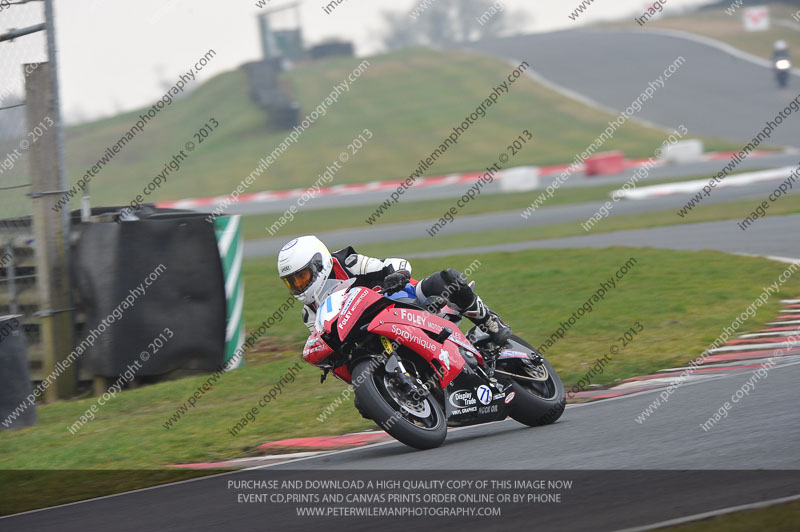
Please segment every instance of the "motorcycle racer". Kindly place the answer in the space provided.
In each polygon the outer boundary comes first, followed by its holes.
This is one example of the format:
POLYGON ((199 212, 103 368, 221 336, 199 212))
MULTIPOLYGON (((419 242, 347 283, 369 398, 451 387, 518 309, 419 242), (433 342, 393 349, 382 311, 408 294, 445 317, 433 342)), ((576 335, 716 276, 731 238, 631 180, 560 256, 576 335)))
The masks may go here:
POLYGON ((492 342, 499 346, 504 346, 512 333, 511 329, 495 312, 488 308, 468 284, 465 276, 457 270, 452 268, 432 274, 415 284, 411 283, 411 266, 407 260, 400 258, 379 259, 359 254, 350 246, 331 253, 322 241, 314 236, 304 236, 291 240, 281 249, 278 259, 278 274, 293 296, 303 304, 302 317, 306 326, 313 331, 318 302, 317 297, 326 281, 330 279, 346 280, 355 279, 354 286, 374 287, 380 285, 389 293, 405 290, 421 304, 436 311, 447 305, 467 317, 489 335, 492 342))

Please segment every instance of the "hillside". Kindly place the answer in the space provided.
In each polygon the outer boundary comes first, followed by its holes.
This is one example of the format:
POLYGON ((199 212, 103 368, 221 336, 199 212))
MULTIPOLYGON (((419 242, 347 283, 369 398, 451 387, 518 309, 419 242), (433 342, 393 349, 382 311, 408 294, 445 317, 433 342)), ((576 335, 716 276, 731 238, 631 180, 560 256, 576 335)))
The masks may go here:
MULTIPOLYGON (((366 127, 374 137, 344 165, 333 184, 363 182, 408 176, 426 156, 490 94, 493 86, 501 84, 513 68, 501 62, 467 53, 440 52, 418 49, 369 58, 370 67, 334 105, 254 183, 250 192, 309 186, 366 127)), ((217 76, 162 111, 91 182, 92 205, 122 204, 131 200, 211 117, 221 124, 149 199, 159 201, 230 193, 288 134, 268 128, 265 113, 249 100, 247 77, 242 69, 217 76)), ((554 93, 523 77, 446 153, 425 175, 478 170, 493 162, 525 128, 533 132, 536 140, 511 161, 514 165, 568 163, 597 137, 612 117, 554 93)), ((73 185, 135 122, 141 111, 137 111, 67 130, 66 145, 69 178, 73 185)), ((309 113, 362 61, 358 58, 310 64, 286 74, 283 82, 293 89, 302 105, 302 117, 309 113)), ((631 156, 648 156, 664 140, 664 133, 628 122, 604 148, 621 149, 631 156)), ((724 147, 711 142, 709 148, 724 147)))

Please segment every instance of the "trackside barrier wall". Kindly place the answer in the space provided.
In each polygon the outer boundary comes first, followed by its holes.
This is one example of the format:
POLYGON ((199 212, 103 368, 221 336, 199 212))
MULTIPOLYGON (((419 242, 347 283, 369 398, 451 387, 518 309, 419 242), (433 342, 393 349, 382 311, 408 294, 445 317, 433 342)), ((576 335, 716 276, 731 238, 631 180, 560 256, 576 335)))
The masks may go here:
POLYGON ((223 270, 214 226, 206 220, 206 214, 148 208, 135 213, 142 219, 134 221, 81 224, 73 262, 76 284, 87 323, 75 342, 80 343, 105 318, 121 305, 162 263, 165 268, 125 312, 100 334, 80 359, 96 377, 116 377, 122 375, 167 327, 174 334, 157 353, 152 354, 136 376, 155 376, 179 369, 212 371, 224 362, 226 333, 226 297, 223 270))
MULTIPOLYGON (((26 349, 22 327, 22 315, 10 316, 0 316, 0 421, 7 421, 10 416, 26 399, 32 392, 32 384, 30 378, 26 349)), ((25 408, 6 426, 0 422, 0 430, 8 428, 20 428, 37 424, 37 415, 36 408, 25 408)))

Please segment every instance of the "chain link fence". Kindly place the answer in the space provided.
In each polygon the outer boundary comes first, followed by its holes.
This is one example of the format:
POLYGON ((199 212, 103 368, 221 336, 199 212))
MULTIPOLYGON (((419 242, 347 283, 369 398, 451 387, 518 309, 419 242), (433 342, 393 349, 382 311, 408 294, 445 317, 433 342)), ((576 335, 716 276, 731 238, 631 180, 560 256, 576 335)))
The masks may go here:
POLYGON ((25 70, 31 71, 37 68, 38 63, 47 61, 46 32, 34 31, 45 22, 45 3, 40 0, 7 0, 0 2, 0 88, 0 315, 22 315, 19 321, 26 337, 32 369, 37 379, 42 359, 39 321, 35 314, 39 309, 35 270, 33 229, 31 218, 31 201, 28 195, 31 189, 31 177, 29 153, 30 145, 29 128, 26 118, 25 85, 25 70))

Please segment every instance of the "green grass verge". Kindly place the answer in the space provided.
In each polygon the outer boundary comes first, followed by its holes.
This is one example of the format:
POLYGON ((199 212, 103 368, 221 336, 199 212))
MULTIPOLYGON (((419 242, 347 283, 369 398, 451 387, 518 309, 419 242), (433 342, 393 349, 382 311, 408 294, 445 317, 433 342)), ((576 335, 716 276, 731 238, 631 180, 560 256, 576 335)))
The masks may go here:
MULTIPOLYGON (((497 60, 463 52, 441 52, 417 48, 367 59, 372 65, 330 109, 253 184, 250 192, 310 186, 365 127, 375 135, 337 174, 335 184, 406 177, 416 169, 419 160, 427 156, 464 120, 511 71, 511 66, 497 60)), ((131 201, 200 127, 213 117, 221 124, 192 154, 148 200, 155 201, 228 194, 288 135, 269 126, 266 115, 249 99, 246 73, 240 70, 218 75, 160 112, 90 183, 94 205, 122 204, 131 201)), ((461 137, 458 145, 449 149, 426 174, 430 175, 478 170, 496 161, 507 145, 527 128, 534 133, 536 141, 513 159, 513 165, 568 163, 601 133, 613 117, 552 92, 528 78, 522 78, 461 137)), ((112 118, 67 129, 65 146, 69 182, 74 184, 120 136, 136 122, 141 109, 112 118)), ((362 61, 360 59, 341 59, 305 65, 284 75, 282 82, 293 88, 306 116, 362 61)), ((665 133, 630 122, 620 128, 603 149, 621 149, 630 157, 648 157, 664 141, 665 133)), ((728 142, 705 140, 709 149, 739 149, 728 142)))
POLYGON ((797 532, 800 521, 800 502, 794 502, 761 509, 740 512, 678 526, 660 529, 664 532, 750 532, 756 530, 761 530, 773 532, 797 532))
MULTIPOLYGON (((674 252, 645 249, 612 248, 605 250, 574 250, 485 255, 477 257, 482 262, 473 276, 487 302, 510 321, 517 333, 538 345, 580 306, 631 256, 638 261, 624 278, 547 353, 567 385, 575 382, 638 320, 646 328, 633 343, 615 356, 595 383, 602 384, 678 364, 700 353, 741 310, 751 303, 765 284, 773 282, 786 266, 760 259, 709 252, 674 252)), ((306 366, 275 402, 267 406, 236 438, 227 432, 296 361, 305 333, 298 314, 291 313, 273 329, 271 337, 283 354, 251 355, 246 366, 225 376, 169 431, 162 424, 207 377, 202 376, 170 381, 123 392, 99 410, 96 417, 74 436, 66 429, 93 403, 94 399, 59 402, 39 407, 40 425, 0 434, 0 469, 149 469, 176 463, 218 460, 255 453, 257 444, 280 438, 343 433, 371 426, 346 403, 322 424, 316 417, 344 388, 333 379, 320 386, 318 370, 306 366)), ((246 324, 252 330, 286 299, 280 281, 265 273, 265 261, 247 261, 245 273, 248 292, 246 324)), ((421 274, 450 266, 463 269, 476 258, 459 256, 445 259, 415 261, 415 270, 421 274)), ((778 303, 776 296, 747 327, 754 327, 774 317, 778 303)), ((796 296, 800 291, 800 278, 785 285, 782 294, 796 296)))

